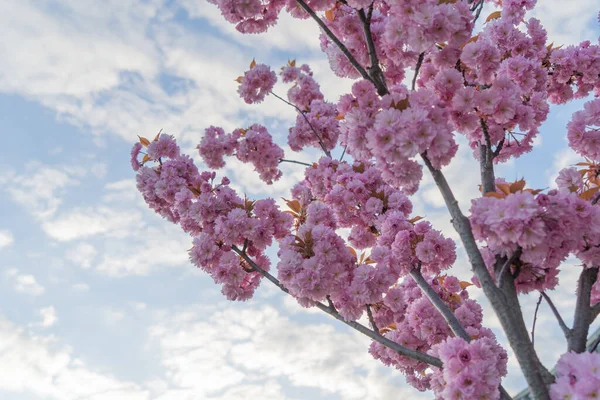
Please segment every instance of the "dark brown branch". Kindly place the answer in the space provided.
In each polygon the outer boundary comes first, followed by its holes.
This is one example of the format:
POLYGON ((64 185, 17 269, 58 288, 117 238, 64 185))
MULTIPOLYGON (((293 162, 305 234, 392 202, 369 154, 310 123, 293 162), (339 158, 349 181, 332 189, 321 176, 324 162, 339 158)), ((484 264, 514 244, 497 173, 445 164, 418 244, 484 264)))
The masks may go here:
POLYGON ((423 62, 424 58, 424 52, 422 53, 420 53, 418 58, 414 73, 414 75, 412 81, 411 90, 414 91, 415 91, 416 86, 416 82, 418 74, 423 62))
POLYGON ((370 305, 368 304, 366 304, 366 310, 368 318, 372 328, 375 332, 379 332, 379 330, 375 322, 370 305))
POLYGON ((557 320, 559 325, 565 336, 568 339, 570 335, 571 331, 566 324, 563 319, 558 310, 552 301, 549 297, 545 292, 541 292, 541 294, 544 298, 550 307, 557 320))
POLYGON ((284 158, 280 159, 279 158, 279 163, 284 163, 284 162, 297 164, 305 166, 310 167, 313 165, 311 164, 299 161, 294 160, 282 159, 284 158))
MULTIPOLYGON (((440 359, 418 351, 402 346, 395 342, 355 321, 346 321, 332 306, 328 306, 317 301, 314 306, 326 313, 363 334, 372 339, 395 351, 399 354, 436 367, 442 367, 442 363, 440 359)), ((241 251, 235 244, 232 249, 259 273, 285 293, 290 294, 287 288, 276 278, 256 264, 247 254, 241 251)))
POLYGON ((329 39, 333 41, 347 58, 352 65, 359 73, 363 78, 370 81, 375 84, 372 79, 367 72, 350 52, 345 45, 341 42, 311 8, 307 5, 305 1, 301 0, 295 0, 311 17, 316 22, 329 38, 329 39))
MULTIPOLYGON (((359 9, 357 13, 362 24, 364 35, 368 50, 370 62, 371 66, 367 69, 371 77, 373 82, 377 89, 380 96, 384 96, 388 91, 384 75, 379 62, 370 25, 370 18, 365 13, 363 9, 359 9)), ((373 6, 372 4, 368 12, 371 14, 373 6)))

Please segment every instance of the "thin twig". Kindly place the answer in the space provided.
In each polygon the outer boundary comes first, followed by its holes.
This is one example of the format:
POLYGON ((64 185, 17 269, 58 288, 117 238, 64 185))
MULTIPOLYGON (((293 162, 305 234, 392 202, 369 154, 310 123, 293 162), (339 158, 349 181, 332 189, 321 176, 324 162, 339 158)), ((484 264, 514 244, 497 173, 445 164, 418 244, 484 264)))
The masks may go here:
POLYGON ((479 5, 478 3, 478 8, 476 9, 476 13, 473 21, 473 25, 475 25, 476 22, 478 18, 479 18, 483 8, 484 0, 480 0, 479 5))
MULTIPOLYGON (((332 307, 326 305, 319 302, 315 302, 315 307, 326 313, 370 338, 397 352, 399 354, 433 366, 441 368, 443 364, 440 359, 429 355, 403 346, 389 339, 377 332, 368 328, 360 323, 353 321, 347 321, 332 307)), ((241 251, 235 244, 231 249, 240 256, 258 272, 285 293, 290 294, 288 290, 279 280, 256 264, 247 254, 241 251)))
POLYGON ((539 298, 537 302, 534 314, 534 318, 533 320, 531 336, 532 346, 534 346, 535 334, 535 330, 537 319, 537 317, 539 309, 543 296, 540 294, 539 298))
POLYGON ((374 320, 374 319, 371 308, 369 304, 366 304, 366 309, 369 321, 372 327, 372 328, 375 332, 379 332, 379 330, 374 320))
POLYGON ((298 113, 302 115, 310 127, 314 134, 318 140, 321 148, 325 154, 329 157, 331 157, 330 153, 326 148, 324 143, 320 136, 304 112, 296 105, 286 100, 282 97, 273 92, 270 92, 271 94, 280 100, 296 109, 298 113))
POLYGON ((419 71, 424 59, 424 52, 419 54, 418 60, 416 65, 411 87, 412 91, 415 91, 416 82, 419 71))
POLYGON ((343 159, 346 152, 347 146, 348 145, 345 145, 339 161, 341 162, 343 159))
POLYGON ((297 164, 302 165, 309 167, 310 167, 313 165, 311 164, 299 161, 294 160, 290 160, 281 158, 279 161, 279 163, 284 163, 284 162, 297 164))
POLYGON ((556 318, 566 338, 570 336, 571 331, 566 324, 563 319, 558 310, 552 301, 546 293, 542 291, 541 294, 544 298, 550 307, 556 318))
POLYGON ((506 260, 497 276, 497 285, 501 290, 503 283, 503 277, 507 270, 509 270, 510 266, 521 256, 522 252, 522 248, 519 246, 516 251, 512 254, 510 258, 506 260))
POLYGON ((359 73, 363 78, 370 81, 374 83, 372 78, 371 78, 366 70, 360 65, 356 59, 350 52, 345 45, 341 42, 311 8, 307 5, 305 1, 301 0, 295 0, 311 17, 320 27, 325 33, 338 47, 347 58, 352 65, 359 73))

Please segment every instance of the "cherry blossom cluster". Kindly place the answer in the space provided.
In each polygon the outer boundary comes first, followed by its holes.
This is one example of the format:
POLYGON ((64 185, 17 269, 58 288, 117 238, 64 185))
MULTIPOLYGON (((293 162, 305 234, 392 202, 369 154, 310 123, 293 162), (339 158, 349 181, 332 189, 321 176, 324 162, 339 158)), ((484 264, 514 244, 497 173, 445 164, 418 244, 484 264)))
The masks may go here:
POLYGON ((352 165, 323 157, 319 163, 306 170, 306 184, 316 198, 323 201, 332 209, 338 226, 351 229, 348 239, 352 245, 360 249, 372 247, 371 260, 376 263, 377 268, 392 273, 398 277, 406 275, 418 265, 424 273, 432 275, 449 268, 454 262, 456 258, 454 241, 445 238, 426 221, 419 222, 420 216, 409 220, 408 216, 412 210, 412 205, 402 193, 384 182, 381 174, 375 166, 360 162, 356 162, 352 165))
POLYGON ((236 28, 239 32, 248 34, 265 32, 271 26, 277 22, 278 16, 285 4, 285 0, 208 0, 209 3, 214 4, 219 8, 224 18, 229 22, 236 25, 236 28))
MULTIPOLYGON (((306 186, 315 198, 326 203, 332 210, 339 227, 352 229, 348 239, 352 245, 359 249, 371 247, 375 244, 382 223, 387 213, 397 211, 404 220, 412 211, 412 205, 406 196, 392 187, 383 180, 379 171, 371 164, 359 162, 352 164, 337 161, 327 157, 322 157, 318 164, 306 170, 306 186)), ((301 196, 297 200, 304 200, 301 196)))
POLYGON ((419 266, 424 273, 435 274, 450 267, 455 259, 455 244, 425 222, 418 222, 419 218, 406 219, 413 207, 404 194, 385 183, 377 169, 372 165, 359 162, 352 164, 323 157, 319 162, 306 170, 306 180, 296 186, 292 192, 295 202, 287 202, 293 207, 297 230, 295 235, 280 241, 278 272, 280 279, 293 295, 306 305, 329 298, 344 318, 354 320, 361 316, 367 304, 374 304, 381 301, 383 294, 403 276, 419 266), (373 247, 371 257, 357 259, 356 252, 345 247, 344 242, 334 231, 338 228, 351 228, 348 240, 358 248, 373 247), (330 244, 323 249, 323 243, 330 244))
POLYGON ((484 329, 480 337, 467 343, 463 338, 449 338, 442 342, 433 346, 429 353, 440 358, 444 364, 443 368, 433 368, 434 372, 431 378, 431 388, 439 400, 446 399, 485 399, 496 400, 500 398, 499 386, 502 378, 507 374, 507 363, 508 357, 506 352, 497 342, 491 331, 484 329))
POLYGON ((203 137, 198 147, 199 153, 203 160, 209 168, 217 169, 225 166, 224 156, 232 156, 235 152, 236 158, 245 163, 251 163, 262 180, 269 185, 280 178, 282 173, 278 166, 284 155, 283 150, 274 142, 272 137, 264 126, 255 124, 246 129, 236 129, 230 134, 226 134, 222 128, 212 126, 206 129, 203 137))
POLYGON ((229 186, 229 179, 223 178, 219 184, 214 183, 216 173, 207 171, 200 173, 189 156, 179 154, 179 150, 173 138, 164 134, 148 145, 146 139, 135 145, 132 152, 132 161, 137 169, 137 186, 149 207, 172 222, 177 223, 188 233, 193 236, 193 247, 190 251, 190 259, 194 264, 208 273, 216 283, 221 284, 223 294, 230 300, 245 300, 251 297, 263 276, 232 251, 232 245, 245 250, 261 268, 268 270, 270 263, 264 252, 274 239, 281 239, 287 235, 291 226, 291 216, 280 211, 272 199, 253 201, 242 199, 229 186), (139 165, 137 159, 141 148, 140 144, 148 148, 147 154, 152 154, 151 160, 159 162, 157 166, 153 167, 139 165))
MULTIPOLYGON (((524 189, 525 181, 519 181, 510 185, 502 182, 497 183, 497 191, 472 201, 471 214, 470 219, 476 239, 487 242, 483 254, 492 273, 497 255, 509 258, 520 248, 522 254, 511 265, 511 272, 515 276, 518 290, 522 292, 551 289, 558 284, 558 267, 571 252, 589 265, 597 265, 600 259, 597 246, 600 242, 600 208, 579 197, 576 191, 560 190, 551 190, 546 194, 524 189)), ((578 184, 571 181, 567 183, 566 172, 562 172, 558 180, 560 186, 578 184)))
POLYGON ((589 95, 592 90, 595 96, 600 96, 600 44, 593 45, 589 41, 585 41, 576 46, 569 46, 552 51, 547 62, 551 74, 549 77, 549 100, 556 104, 562 104, 574 98, 583 98, 589 95), (577 91, 572 89, 576 85, 577 91))
POLYGON ((424 89, 408 94, 406 87, 402 85, 393 86, 390 94, 380 99, 374 87, 369 81, 357 81, 352 88, 352 93, 342 97, 338 105, 338 110, 344 118, 342 125, 342 144, 347 145, 347 152, 358 160, 368 160, 374 157, 385 181, 392 186, 401 188, 405 194, 413 194, 417 189, 422 176, 422 167, 414 160, 415 156, 426 153, 433 166, 438 169, 449 163, 459 147, 455 143, 449 118, 449 113, 432 90, 424 89))
MULTIPOLYGON (((381 332, 389 339, 409 348, 424 352, 431 352, 434 347, 454 335, 441 315, 423 293, 412 278, 408 277, 398 285, 389 288, 381 302, 374 305, 374 318, 377 326, 382 327, 381 332)), ((492 332, 481 326, 483 315, 481 306, 469 297, 466 288, 469 284, 462 282, 452 276, 441 276, 437 278, 426 279, 433 289, 455 314, 463 326, 473 338, 486 337, 493 337, 492 332)), ((402 356, 377 342, 373 342, 370 347, 370 353, 384 364, 388 366, 393 366, 405 374, 408 382, 420 391, 431 389, 433 383, 431 378, 437 379, 435 374, 426 373, 428 365, 410 358, 402 356)), ((492 362, 506 357, 505 353, 498 352, 492 362)), ((441 386, 438 379, 437 386, 441 386)))
MULTIPOLYGON (((419 1, 404 1, 391 0, 375 3, 375 8, 371 14, 371 34, 380 62, 385 66, 384 73, 386 80, 392 84, 400 84, 404 78, 406 66, 414 67, 419 53, 432 50, 436 43, 447 43, 448 47, 457 51, 469 38, 472 27, 472 15, 466 2, 455 2, 451 4, 435 0, 419 1)), ((361 65, 370 65, 369 49, 364 37, 361 18, 352 7, 365 8, 370 5, 368 1, 359 0, 343 5, 338 3, 324 22, 361 65)), ((320 38, 322 50, 327 54, 331 68, 340 77, 360 78, 360 75, 337 46, 323 33, 320 38)))
POLYGON ((581 155, 596 161, 600 161, 600 99, 595 99, 584 103, 584 109, 574 113, 571 120, 567 126, 569 144, 571 148, 581 155))
POLYGON ((278 277, 294 297, 304 306, 312 306, 314 302, 327 300, 332 301, 339 313, 347 320, 358 320, 365 310, 365 305, 380 302, 382 294, 399 279, 397 272, 388 268, 378 268, 371 265, 369 260, 357 260, 356 253, 345 245, 345 241, 336 233, 337 224, 332 208, 319 201, 312 201, 305 210, 306 218, 298 228, 295 235, 291 235, 279 241, 279 249, 278 277))
MULTIPOLYGON (((456 129, 467 136, 473 148, 477 149, 479 144, 487 141, 496 146, 502 143, 501 151, 496 158, 496 162, 504 161, 510 157, 517 157, 532 149, 533 141, 542 122, 546 119, 549 109, 547 102, 547 70, 544 63, 549 51, 545 46, 547 35, 538 20, 532 18, 526 24, 526 31, 516 28, 529 5, 519 1, 504 5, 499 19, 489 21, 478 35, 466 45, 460 54, 459 64, 464 86, 457 90, 451 101, 452 119, 456 129)), ((421 74, 421 81, 426 84, 440 67, 435 66, 441 62, 434 60, 430 65, 425 66, 426 74, 421 74)), ((453 67, 442 63, 444 68, 453 67)))
POLYGON ((550 395, 552 400, 587 399, 592 399, 599 396, 600 390, 600 353, 578 353, 570 352, 561 356, 556 367, 556 382, 550 388, 550 395))
POLYGON ((245 102, 249 104, 258 103, 262 102, 266 96, 270 93, 277 81, 277 76, 270 68, 270 67, 264 64, 257 64, 253 61, 250 66, 250 69, 244 73, 245 74, 237 79, 240 84, 238 88, 238 92, 245 102))
POLYGON ((284 83, 294 83, 287 93, 289 102, 296 107, 299 112, 294 126, 289 129, 288 144, 293 151, 300 151, 306 146, 321 147, 321 142, 326 151, 332 150, 337 144, 339 133, 339 124, 337 119, 338 113, 335 105, 325 101, 319 85, 313 77, 312 70, 305 64, 297 68, 294 60, 282 68, 281 75, 284 83))

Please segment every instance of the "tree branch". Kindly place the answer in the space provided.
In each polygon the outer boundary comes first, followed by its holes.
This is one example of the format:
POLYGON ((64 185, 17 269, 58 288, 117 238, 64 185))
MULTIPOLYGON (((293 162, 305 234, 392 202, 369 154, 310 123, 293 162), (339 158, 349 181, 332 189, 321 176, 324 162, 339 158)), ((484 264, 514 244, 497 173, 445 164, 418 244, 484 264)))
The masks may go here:
MULTIPOLYGON (((454 334, 468 342, 469 342, 473 339, 464 328, 461 323, 453 312, 432 287, 423 276, 419 268, 414 268, 410 273, 411 276, 436 309, 442 316, 454 334)), ((501 394, 501 398, 505 400, 511 400, 512 398, 504 388, 500 385, 499 388, 501 394)))
MULTIPOLYGON (((357 10, 357 12, 362 24, 364 35, 368 50, 371 66, 367 69, 377 89, 380 96, 382 96, 388 93, 388 91, 384 75, 379 62, 370 25, 370 17, 366 15, 363 9, 357 10)), ((372 3, 369 9, 369 15, 371 15, 373 7, 372 3)))
POLYGON ((493 163, 494 154, 493 151, 488 128, 484 120, 480 118, 480 123, 484 137, 485 143, 486 144, 480 143, 479 147, 480 153, 479 157, 482 186, 482 194, 496 191, 495 177, 493 163))
POLYGON ((598 278, 598 266, 588 268, 584 267, 579 277, 577 293, 577 300, 574 315, 574 321, 571 333, 567 338, 568 342, 568 351, 573 351, 581 353, 586 351, 586 347, 587 337, 589 333, 589 328, 593 320, 592 308, 590 308, 592 287, 598 278))
POLYGON ((534 398, 545 399, 549 398, 548 385, 554 381, 554 377, 541 363, 532 345, 518 300, 513 279, 510 274, 505 274, 504 279, 510 281, 502 290, 498 289, 491 275, 488 270, 477 245, 468 218, 464 216, 450 187, 442 172, 434 168, 425 152, 420 155, 431 174, 443 197, 452 219, 452 224, 459 235, 466 251, 474 272, 479 280, 484 291, 498 317, 509 342, 516 356, 534 398))
POLYGON ((325 145, 320 136, 304 112, 296 105, 286 100, 273 92, 270 92, 271 94, 280 100, 296 109, 298 113, 302 115, 310 127, 316 137, 317 138, 321 148, 326 155, 331 158, 331 156, 330 152, 326 149, 325 145))
POLYGON ((456 316, 444 302, 422 275, 420 269, 414 268, 410 273, 411 276, 436 309, 442 316, 447 323, 454 334, 468 342, 472 340, 471 336, 466 331, 456 316))
POLYGON ((360 65, 356 59, 350 52, 347 48, 335 35, 308 5, 302 0, 295 0, 311 17, 320 27, 325 33, 338 47, 347 58, 352 65, 359 73, 363 78, 370 81, 374 84, 373 80, 365 69, 360 65))
POLYGON ((560 327, 562 330, 566 338, 568 339, 571 333, 571 331, 566 324, 563 319, 558 310, 547 294, 544 292, 540 292, 550 307, 558 322, 560 327))
MULTIPOLYGON (((436 367, 442 367, 442 363, 440 359, 418 351, 402 346, 395 342, 355 321, 346 321, 337 311, 334 307, 325 305, 317 301, 314 306, 326 313, 363 334, 372 339, 395 351, 399 354, 436 367)), ((258 272, 281 290, 286 293, 291 295, 288 290, 279 280, 256 264, 246 253, 241 251, 235 244, 231 249, 241 257, 258 272)))

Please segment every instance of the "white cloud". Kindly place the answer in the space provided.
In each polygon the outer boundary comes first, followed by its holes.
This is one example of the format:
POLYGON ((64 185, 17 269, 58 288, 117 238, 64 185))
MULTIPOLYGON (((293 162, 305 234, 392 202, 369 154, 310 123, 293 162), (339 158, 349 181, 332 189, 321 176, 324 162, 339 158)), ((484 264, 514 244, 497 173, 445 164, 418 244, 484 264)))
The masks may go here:
POLYGON ((94 259, 97 254, 95 247, 88 243, 81 243, 76 246, 67 252, 66 256, 69 260, 85 269, 90 268, 94 259))
POLYGON ((42 165, 35 163, 26 168, 33 172, 18 174, 10 171, 2 178, 0 178, 0 183, 4 183, 6 189, 12 200, 24 208, 37 218, 41 219, 48 218, 54 214, 62 203, 65 192, 67 187, 79 184, 79 180, 86 172, 78 168, 42 165))
POLYGON ((73 290, 80 291, 82 292, 89 291, 90 288, 88 284, 84 283, 76 283, 71 286, 73 290))
POLYGON ((245 308, 229 307, 219 311, 211 307, 191 307, 174 315, 165 311, 157 315, 157 322, 150 330, 150 349, 158 345, 167 374, 174 387, 186 388, 177 393, 183 398, 227 399, 226 395, 218 395, 222 389, 237 390, 244 385, 257 386, 257 390, 270 386, 272 381, 291 383, 294 388, 292 392, 307 388, 319 389, 322 393, 346 399, 385 399, 404 395, 416 399, 425 397, 403 383, 404 379, 395 371, 385 369, 367 353, 369 340, 357 334, 335 329, 331 323, 323 324, 296 323, 281 315, 272 307, 245 308))
POLYGON ((11 231, 5 229, 1 229, 3 230, 0 230, 0 249, 11 246, 14 242, 14 237, 11 231))
POLYGON ((19 292, 34 296, 40 296, 45 292, 45 288, 37 282, 35 276, 28 274, 20 274, 16 268, 12 268, 6 271, 7 276, 12 282, 16 291, 19 292))
POLYGON ((128 240, 122 241, 112 240, 106 241, 102 256, 96 266, 96 271, 110 276, 117 277, 132 275, 147 275, 156 268, 183 266, 193 268, 188 259, 187 251, 191 246, 191 239, 176 226, 162 221, 161 228, 148 227, 130 232, 128 240))
POLYGON ((236 30, 234 25, 225 20, 216 6, 191 0, 178 0, 192 18, 201 18, 206 20, 229 38, 246 46, 258 49, 263 48, 274 48, 280 50, 288 50, 292 47, 299 51, 304 51, 308 49, 315 51, 319 51, 320 46, 319 41, 319 29, 314 21, 309 19, 305 20, 300 20, 293 18, 286 12, 281 13, 277 25, 269 29, 267 33, 254 35, 242 35, 236 30))
POLYGON ((58 320, 58 319, 55 308, 53 306, 49 306, 40 309, 39 312, 41 319, 39 325, 43 327, 43 328, 47 328, 53 326, 58 320))
POLYGON ((597 27, 598 3, 594 0, 579 0, 576 5, 559 0, 546 0, 542 1, 538 1, 534 10, 525 17, 532 16, 541 20, 543 26, 547 29, 549 41, 559 45, 577 44, 581 41, 586 40, 594 41, 598 36, 597 27))
POLYGON ((71 349, 59 346, 49 337, 32 336, 4 318, 0 317, 0 382, 0 389, 17 394, 22 393, 32 394, 45 398, 60 400, 73 400, 85 398, 92 400, 148 400, 149 393, 136 384, 121 381, 109 375, 101 374, 87 367, 83 361, 74 357, 71 349))
POLYGON ((139 212, 131 210, 117 210, 102 206, 95 208, 90 207, 83 209, 76 209, 60 214, 54 219, 45 221, 42 225, 43 231, 52 238, 61 241, 69 241, 88 237, 96 235, 105 235, 109 237, 122 238, 128 236, 138 226, 142 224, 142 218, 139 212))

